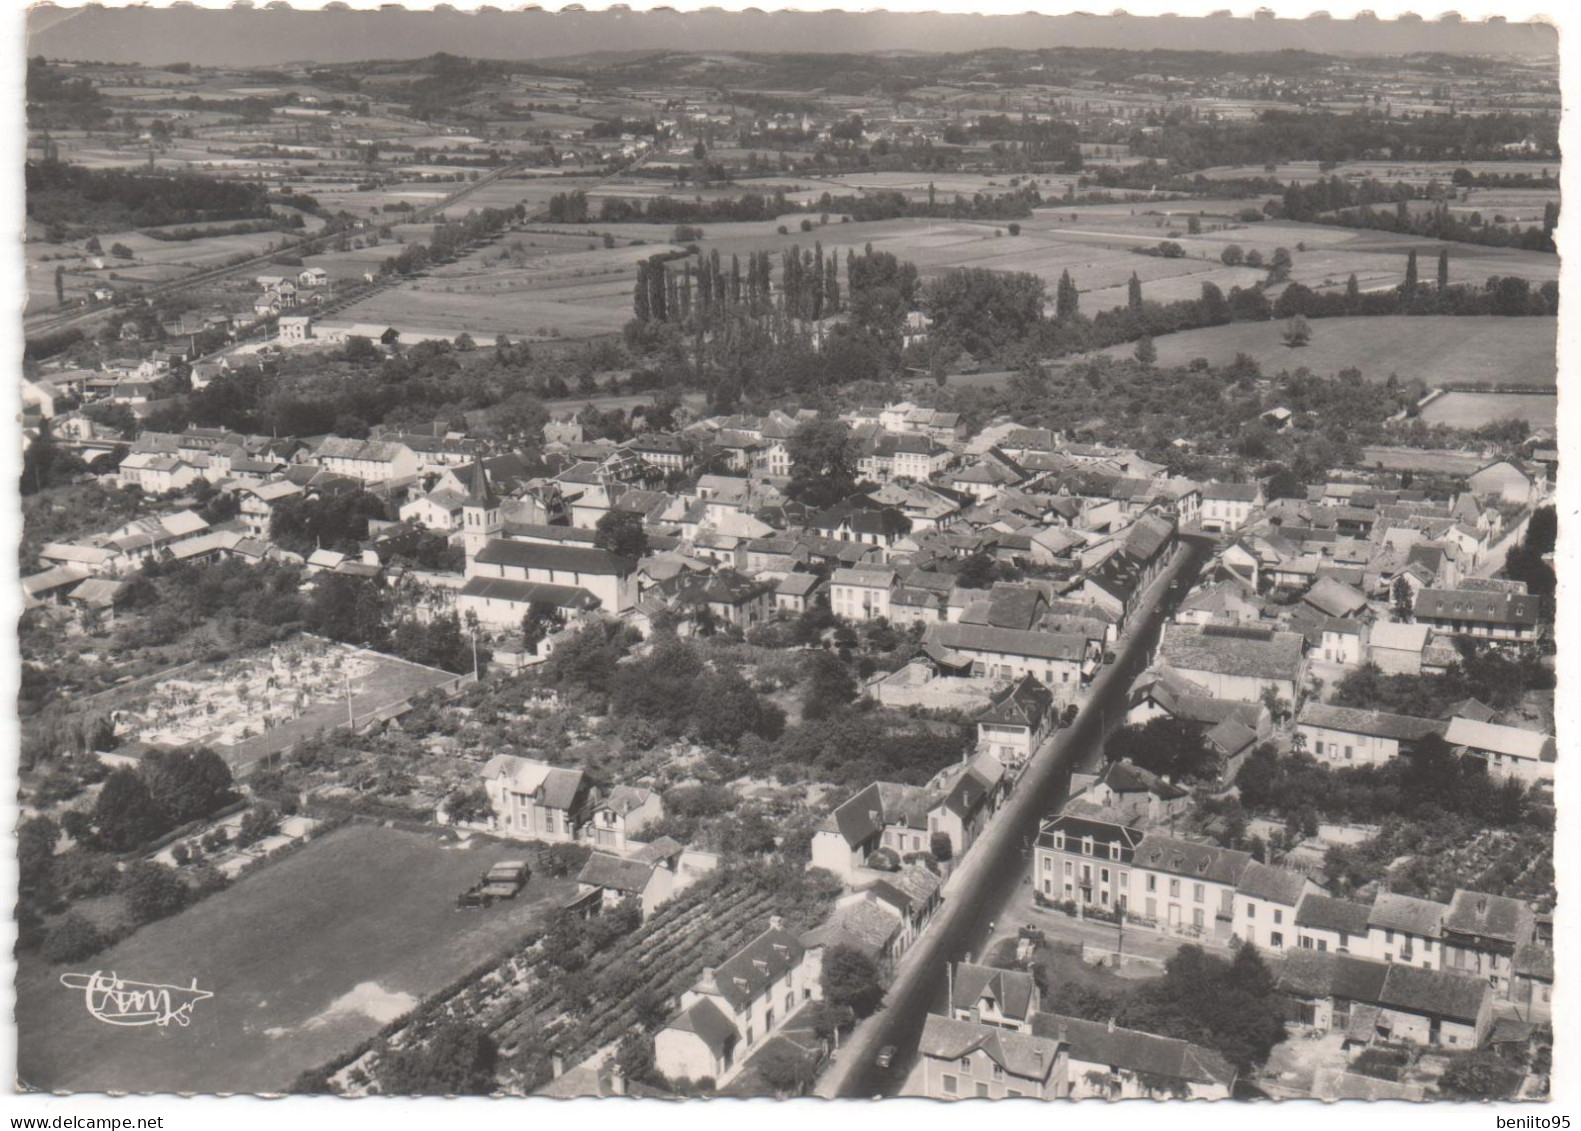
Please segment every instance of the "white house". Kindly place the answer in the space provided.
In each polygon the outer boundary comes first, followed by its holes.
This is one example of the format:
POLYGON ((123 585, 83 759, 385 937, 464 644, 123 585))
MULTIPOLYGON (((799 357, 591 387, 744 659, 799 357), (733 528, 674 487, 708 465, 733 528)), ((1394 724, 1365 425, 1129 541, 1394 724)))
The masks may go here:
POLYGON ((1379 765, 1399 756, 1402 744, 1408 746, 1442 730, 1443 722, 1384 712, 1337 706, 1310 701, 1302 707, 1297 722, 1297 731, 1308 753, 1336 765, 1379 765))

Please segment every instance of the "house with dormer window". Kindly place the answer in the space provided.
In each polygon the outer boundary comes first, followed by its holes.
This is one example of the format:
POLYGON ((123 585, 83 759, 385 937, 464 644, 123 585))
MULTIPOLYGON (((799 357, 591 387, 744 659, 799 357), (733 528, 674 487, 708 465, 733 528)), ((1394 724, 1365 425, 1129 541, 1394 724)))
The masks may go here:
POLYGON ((696 984, 680 996, 681 1011, 656 1034, 654 1042, 655 1066, 669 1079, 712 1077, 720 1085, 736 1073, 747 1056, 781 1028, 785 1020, 805 1002, 822 999, 821 964, 810 960, 797 935, 787 929, 781 916, 770 916, 768 929, 718 966, 705 966, 696 984))

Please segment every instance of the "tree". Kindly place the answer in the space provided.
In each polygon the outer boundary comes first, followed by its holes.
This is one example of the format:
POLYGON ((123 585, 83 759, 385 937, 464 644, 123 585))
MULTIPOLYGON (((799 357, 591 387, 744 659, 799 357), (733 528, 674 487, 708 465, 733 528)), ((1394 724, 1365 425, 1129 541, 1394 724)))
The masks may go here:
POLYGON ((1412 588, 1402 575, 1394 581, 1391 590, 1391 598, 1394 619, 1400 623, 1409 623, 1414 613, 1414 594, 1412 588))
POLYGON ((847 666, 829 652, 817 651, 808 654, 804 662, 805 684, 803 692, 803 718, 813 720, 825 718, 842 706, 854 700, 857 694, 857 685, 847 666))
POLYGON ((1104 746, 1104 758, 1111 763, 1126 758, 1136 765, 1175 782, 1212 778, 1217 773, 1217 758, 1197 725, 1168 715, 1155 718, 1140 726, 1132 725, 1121 727, 1110 734, 1104 746))
POLYGON ((65 299, 65 291, 64 287, 65 273, 64 266, 57 265, 54 274, 54 281, 56 297, 58 305, 64 305, 65 299))
POLYGON ((387 1095, 486 1095, 496 1090, 497 1046, 489 1033, 476 1023, 452 1019, 439 1025, 425 1041, 410 1047, 388 1051, 381 1060, 378 1074, 381 1088, 387 1095))
POLYGON ((1354 271, 1348 277, 1346 286, 1345 301, 1347 309, 1355 310, 1359 305, 1360 301, 1359 281, 1354 271))
POLYGON ((96 800, 91 818, 95 841, 110 851, 126 851, 140 846, 160 835, 168 826, 146 783, 133 769, 123 767, 112 772, 106 780, 96 800))
MULTIPOLYGON (((1042 320, 1046 283, 1042 277, 1026 272, 1008 272, 977 268, 957 268, 928 283, 923 291, 922 306, 933 319, 932 335, 953 343, 979 358, 991 356, 1022 338, 1042 320)), ((853 301, 855 297, 855 279, 853 275, 853 301)))
POLYGON ((1287 346, 1297 348, 1306 346, 1311 340, 1311 329, 1305 317, 1301 315, 1297 315, 1289 320, 1283 333, 1283 338, 1287 346))
POLYGON ((1416 296, 1418 288, 1418 278, 1417 255, 1416 249, 1411 249, 1408 254, 1405 277, 1400 289, 1402 295, 1408 298, 1416 296))
POLYGON ((1245 255, 1244 249, 1236 244, 1228 244, 1221 253, 1221 262, 1228 266, 1238 266, 1244 261, 1245 255))
POLYGON ((262 803, 254 806, 245 814, 237 832, 237 843, 241 846, 251 845, 278 833, 280 828, 280 813, 273 805, 262 803))
POLYGON ((1156 363, 1158 355, 1157 350, 1151 335, 1145 335, 1137 342, 1134 352, 1135 359, 1142 365, 1151 367, 1156 363))
POLYGON ((1134 271, 1128 281, 1128 307, 1133 310, 1142 308, 1143 298, 1141 281, 1134 271))
POLYGON ((1304 500, 1307 494, 1305 482, 1289 468, 1281 466, 1265 482, 1265 496, 1271 501, 1284 498, 1304 500))
POLYGON ((815 419, 802 423, 792 434, 786 444, 791 467, 791 474, 787 492, 792 498, 809 506, 827 507, 846 498, 855 490, 858 455, 858 446, 846 425, 837 420, 815 419))
POLYGON ((845 944, 836 944, 828 949, 823 958, 821 982, 824 999, 834 1006, 848 1008, 859 1018, 868 1017, 882 1001, 883 991, 876 962, 865 953, 845 944))
POLYGON ((1437 288, 1440 293, 1446 291, 1449 285, 1449 258, 1448 247, 1440 249, 1437 266, 1437 288))
POLYGON ((1074 317, 1078 313, 1079 303, 1079 292, 1067 268, 1062 273, 1057 285, 1056 298, 1056 317, 1062 319, 1074 317))
POLYGON ((1441 1092, 1461 1098, 1490 1100, 1511 1098, 1515 1093, 1523 1080, 1523 1072, 1491 1051, 1481 1050, 1463 1054, 1452 1061, 1439 1079, 1438 1084, 1441 1092))
POLYGON ((124 244, 118 242, 113 244, 110 249, 110 254, 119 258, 130 259, 134 258, 133 252, 124 244))
POLYGON ((149 751, 142 760, 138 768, 155 803, 163 813, 169 826, 176 826, 208 816, 236 799, 231 771, 222 758, 210 748, 200 747, 193 749, 149 751))
POLYGON ((46 901, 53 898, 55 886, 55 849, 60 837, 60 829, 56 822, 48 816, 41 815, 26 819, 18 829, 17 852, 19 891, 23 894, 42 898, 46 901))
POLYGON ((444 811, 452 821, 466 823, 484 821, 492 815, 493 809, 486 789, 480 783, 451 792, 444 802, 444 811))
POLYGON ((947 862, 953 858, 953 841, 947 833, 941 831, 937 831, 931 834, 929 844, 929 850, 935 859, 942 863, 947 862))
POLYGON ((173 870, 149 861, 137 861, 128 867, 122 877, 121 888, 125 898, 127 910, 134 923, 141 925, 174 915, 183 909, 190 900, 190 892, 186 885, 173 870))
POLYGON ((790 1041, 782 1040, 774 1042, 755 1057, 752 1062, 765 1084, 780 1096, 801 1096, 817 1077, 818 1057, 790 1041))
POLYGON ((600 517, 595 526, 594 546, 635 562, 648 553, 648 540, 641 515, 627 511, 610 510, 600 517))
POLYGON ((1290 252, 1285 247, 1278 247, 1273 252, 1269 264, 1270 278, 1275 281, 1280 281, 1287 278, 1293 261, 1290 252))

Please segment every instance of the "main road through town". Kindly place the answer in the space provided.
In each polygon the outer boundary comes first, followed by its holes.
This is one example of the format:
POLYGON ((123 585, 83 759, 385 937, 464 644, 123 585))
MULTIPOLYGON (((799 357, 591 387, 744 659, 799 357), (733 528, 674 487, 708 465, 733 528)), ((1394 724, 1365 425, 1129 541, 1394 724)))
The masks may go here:
POLYGON ((817 1094, 827 1097, 865 1098, 897 1094, 907 1077, 929 1008, 942 1000, 946 964, 980 953, 989 935, 992 917, 1011 900, 1028 866, 1025 849, 1035 838, 1040 821, 1064 801, 1072 770, 1095 763, 1106 731, 1122 717, 1128 686, 1145 666, 1161 622, 1192 585, 1215 546, 1210 538, 1188 534, 1181 536, 1182 550, 1136 616, 1112 663, 1097 676, 1074 725, 1058 732, 1030 761, 1015 790, 966 857, 950 884, 953 894, 943 904, 928 928, 903 958, 880 1011, 857 1027, 817 1086, 817 1094), (888 1069, 878 1067, 878 1053, 891 1045, 897 1050, 888 1069))

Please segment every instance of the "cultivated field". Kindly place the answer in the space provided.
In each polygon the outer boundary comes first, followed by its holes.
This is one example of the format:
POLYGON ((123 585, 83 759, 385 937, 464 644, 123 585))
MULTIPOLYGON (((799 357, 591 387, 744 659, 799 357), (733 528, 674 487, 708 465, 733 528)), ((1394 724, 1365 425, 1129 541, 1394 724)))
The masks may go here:
MULTIPOLYGON (((1310 320, 1311 342, 1305 347, 1291 348, 1283 342, 1284 321, 1244 322, 1182 332, 1155 339, 1159 365, 1183 365, 1200 356, 1217 366, 1229 363, 1241 352, 1253 358, 1267 375, 1303 367, 1324 377, 1353 366, 1370 380, 1383 381, 1393 372, 1403 380, 1420 379, 1430 387, 1461 382, 1485 382, 1533 388, 1553 387, 1556 382, 1556 318, 1539 318, 1390 316, 1310 320)), ((1103 351, 1112 356, 1131 356, 1135 346, 1127 344, 1103 351)), ((1509 397, 1509 401, 1541 398, 1509 397)))
POLYGON ((354 826, 337 831, 171 919, 149 925, 121 944, 90 960, 68 967, 47 967, 34 956, 25 957, 17 975, 18 1079, 31 1087, 80 1091, 247 1093, 283 1091, 298 1074, 343 1052, 518 939, 549 915, 574 890, 574 881, 534 878, 518 900, 475 911, 458 911, 454 898, 495 862, 523 855, 518 847, 487 840, 453 846, 434 836, 369 826, 354 826), (65 971, 111 971, 128 980, 198 987, 215 995, 195 1007, 190 1027, 117 1028, 96 1021, 86 1012, 82 994, 61 986, 59 975, 65 971))

